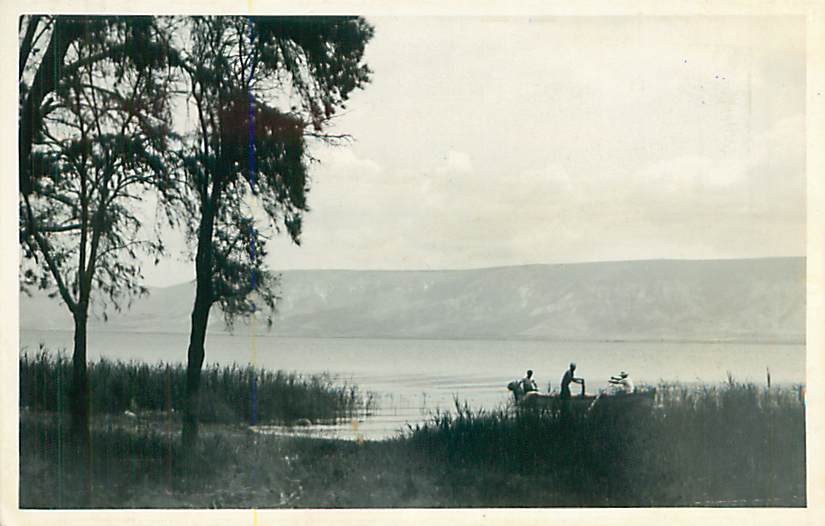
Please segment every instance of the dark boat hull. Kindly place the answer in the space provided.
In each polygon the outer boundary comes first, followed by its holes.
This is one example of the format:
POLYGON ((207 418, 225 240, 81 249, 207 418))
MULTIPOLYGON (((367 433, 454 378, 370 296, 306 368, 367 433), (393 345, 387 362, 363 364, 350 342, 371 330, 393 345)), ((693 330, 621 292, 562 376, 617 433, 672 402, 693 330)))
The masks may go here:
POLYGON ((544 394, 536 392, 530 392, 520 398, 517 402, 518 407, 522 408, 553 409, 567 407, 573 409, 587 409, 623 406, 654 406, 656 390, 650 390, 629 394, 599 395, 586 395, 573 396, 565 400, 561 399, 558 395, 544 394))

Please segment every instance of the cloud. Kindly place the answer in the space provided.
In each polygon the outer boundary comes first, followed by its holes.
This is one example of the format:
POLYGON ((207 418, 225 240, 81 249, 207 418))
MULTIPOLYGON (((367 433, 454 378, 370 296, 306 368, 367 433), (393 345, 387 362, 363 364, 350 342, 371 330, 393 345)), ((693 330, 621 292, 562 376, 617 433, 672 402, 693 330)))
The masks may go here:
POLYGON ((317 171, 310 201, 314 209, 305 220, 304 246, 298 251, 278 252, 278 260, 292 266, 368 268, 450 268, 519 263, 653 257, 734 257, 803 252, 804 248, 804 122, 800 116, 779 121, 772 129, 748 138, 750 146, 735 156, 717 158, 690 154, 651 162, 634 171, 593 172, 565 160, 509 173, 498 166, 476 166, 468 153, 450 149, 429 166, 398 168, 385 166, 351 148, 341 148, 325 156, 317 171))
POLYGON ((375 161, 357 156, 351 147, 343 146, 326 146, 319 155, 320 165, 314 172, 324 178, 335 178, 362 179, 369 181, 381 175, 383 167, 375 161))
POLYGON ((338 124, 358 138, 358 142, 325 155, 314 173, 303 248, 278 254, 298 266, 336 266, 370 268, 449 267, 644 257, 736 257, 804 253, 804 35, 798 32, 805 25, 794 19, 738 19, 706 17, 657 19, 519 20, 382 20, 369 59, 375 70, 375 79, 338 124))

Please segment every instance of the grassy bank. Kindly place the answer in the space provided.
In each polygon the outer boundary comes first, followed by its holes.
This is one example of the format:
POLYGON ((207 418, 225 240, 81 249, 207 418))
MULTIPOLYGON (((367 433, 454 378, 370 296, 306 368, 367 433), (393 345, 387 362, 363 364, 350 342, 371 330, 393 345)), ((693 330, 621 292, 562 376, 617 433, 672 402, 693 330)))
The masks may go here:
MULTIPOLYGON (((439 491, 429 461, 400 442, 359 443, 296 437, 288 438, 254 433, 241 426, 217 424, 202 428, 200 442, 191 462, 183 465, 178 433, 167 434, 161 427, 131 431, 122 427, 95 429, 92 434, 93 454, 93 479, 92 508, 249 508, 429 506, 439 502, 439 491)), ((23 508, 77 507, 80 502, 70 460, 60 454, 68 438, 65 427, 60 430, 54 422, 28 416, 21 420, 21 474, 20 503, 23 508)))
POLYGON ((804 404, 799 388, 763 388, 730 380, 726 385, 692 388, 681 386, 659 386, 663 394, 656 405, 635 403, 594 406, 592 412, 536 411, 475 411, 459 406, 453 413, 434 416, 430 421, 411 430, 408 445, 442 462, 458 490, 466 493, 457 500, 479 500, 479 491, 494 490, 493 499, 517 505, 566 505, 572 503, 591 506, 722 506, 803 505, 805 501, 805 443, 804 404), (543 490, 525 492, 517 480, 529 480, 543 490), (479 472, 488 478, 486 483, 478 483, 479 472))
MULTIPOLYGON (((303 376, 296 374, 233 364, 228 366, 213 365, 202 370, 200 414, 202 422, 238 423, 251 421, 254 410, 257 423, 288 423, 301 419, 328 421, 368 413, 374 405, 372 394, 360 392, 357 386, 338 383, 328 375, 303 376)), ((185 394, 186 368, 181 364, 125 362, 102 359, 89 364, 88 371, 91 388, 91 406, 93 415, 117 415, 129 411, 136 413, 180 412, 185 394)), ((24 354, 20 360, 20 406, 33 413, 62 412, 67 409, 71 377, 71 359, 64 354, 47 353, 42 349, 34 355, 24 354)))
MULTIPOLYGON (((118 417, 97 416, 93 434, 94 507, 352 507, 581 506, 797 506, 805 505, 804 403, 798 389, 766 388, 732 382, 723 385, 692 388, 669 386, 657 405, 606 405, 589 413, 484 411, 461 407, 449 414, 438 414, 394 440, 363 443, 262 435, 240 425, 216 424, 205 426, 195 463, 185 466, 180 463, 177 427, 161 422, 140 428, 117 425, 118 417)), ((21 415, 21 507, 71 507, 75 501, 69 462, 61 453, 66 429, 58 414, 40 415, 27 411, 21 415)))

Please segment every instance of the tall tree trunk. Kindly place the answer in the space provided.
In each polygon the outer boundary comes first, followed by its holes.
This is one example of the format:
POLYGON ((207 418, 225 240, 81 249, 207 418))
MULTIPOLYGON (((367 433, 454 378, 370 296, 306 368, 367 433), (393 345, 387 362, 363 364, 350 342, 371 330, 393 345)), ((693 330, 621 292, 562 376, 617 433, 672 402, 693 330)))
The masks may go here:
POLYGON ((202 209, 202 217, 199 229, 196 262, 196 296, 191 318, 191 331, 187 357, 186 402, 184 408, 182 435, 182 444, 184 452, 191 452, 197 443, 201 370, 205 355, 205 340, 209 315, 213 299, 211 282, 212 278, 212 239, 214 228, 214 210, 207 199, 202 209))
POLYGON ((73 314, 75 324, 74 339, 74 347, 72 363, 72 387, 70 404, 71 410, 71 432, 73 444, 76 452, 77 470, 82 486, 82 506, 89 506, 91 498, 91 450, 90 427, 90 388, 87 370, 87 309, 81 303, 73 314))
POLYGON ((211 302, 204 302, 200 293, 196 293, 195 305, 192 312, 191 319, 192 326, 190 336, 187 358, 186 395, 186 403, 184 409, 182 436, 182 444, 185 451, 191 451, 197 442, 201 371, 205 355, 205 339, 211 302))

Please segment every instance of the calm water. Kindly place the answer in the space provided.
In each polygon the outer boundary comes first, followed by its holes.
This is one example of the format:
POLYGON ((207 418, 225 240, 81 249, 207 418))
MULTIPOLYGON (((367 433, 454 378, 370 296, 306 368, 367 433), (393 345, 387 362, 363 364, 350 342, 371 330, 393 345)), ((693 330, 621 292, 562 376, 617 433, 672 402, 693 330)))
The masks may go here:
MULTIPOLYGON (((611 375, 626 369, 637 384, 665 381, 718 383, 726 380, 728 370, 738 379, 764 383, 768 367, 774 383, 805 383, 805 347, 797 344, 615 342, 575 342, 440 340, 331 339, 257 337, 214 334, 207 336, 206 363, 253 363, 262 367, 294 371, 304 374, 328 372, 365 390, 374 392, 379 405, 376 415, 355 423, 332 428, 317 426, 301 429, 300 433, 331 435, 347 438, 379 438, 394 435, 408 423, 420 422, 437 409, 451 409, 455 397, 474 407, 493 408, 507 403, 510 394, 505 387, 509 380, 523 376, 526 369, 532 368, 541 390, 558 389, 561 376, 570 361, 578 363, 577 373, 587 380, 588 391, 597 392, 611 375)), ((188 335, 183 334, 95 332, 89 335, 89 357, 152 362, 185 362, 188 335)), ((71 331, 22 331, 20 337, 22 350, 35 351, 41 342, 51 349, 71 349, 72 335, 71 331)), ((268 431, 285 432, 278 428, 268 431)))

